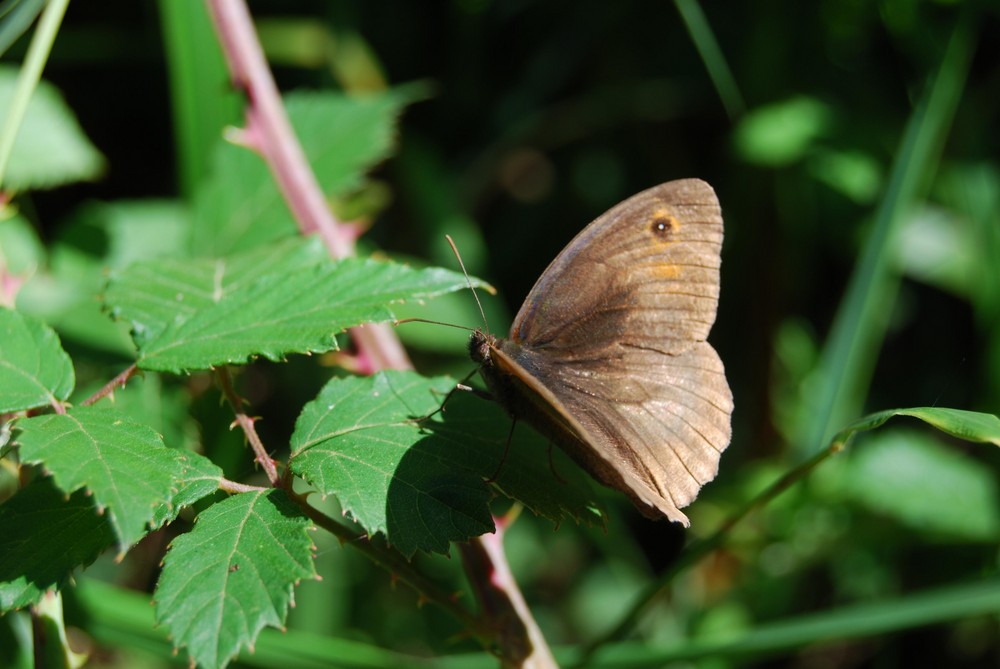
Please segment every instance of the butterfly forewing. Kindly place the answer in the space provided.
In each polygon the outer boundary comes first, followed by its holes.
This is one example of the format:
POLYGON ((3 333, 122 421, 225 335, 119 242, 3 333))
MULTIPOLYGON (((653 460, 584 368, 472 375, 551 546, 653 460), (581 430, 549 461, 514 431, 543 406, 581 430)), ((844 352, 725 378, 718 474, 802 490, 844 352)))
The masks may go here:
POLYGON ((650 347, 667 352, 680 350, 706 337, 714 321, 718 299, 722 222, 718 201, 709 184, 691 179, 666 183, 640 193, 611 209, 585 228, 546 269, 529 294, 511 329, 511 339, 535 349, 561 349, 585 357, 590 350, 619 345, 650 347))
POLYGON ((721 452, 729 444, 732 397, 719 356, 705 340, 714 320, 718 301, 722 218, 714 190, 701 180, 670 182, 641 193, 614 207, 585 228, 548 267, 529 294, 512 327, 510 340, 499 343, 499 357, 505 358, 503 373, 519 377, 524 382, 517 385, 534 405, 551 405, 549 413, 563 418, 550 422, 544 412, 535 414, 536 426, 554 438, 601 481, 628 494, 646 514, 654 512, 684 523, 688 520, 678 509, 692 502, 702 484, 715 477, 721 452), (538 426, 539 418, 552 424, 538 426))

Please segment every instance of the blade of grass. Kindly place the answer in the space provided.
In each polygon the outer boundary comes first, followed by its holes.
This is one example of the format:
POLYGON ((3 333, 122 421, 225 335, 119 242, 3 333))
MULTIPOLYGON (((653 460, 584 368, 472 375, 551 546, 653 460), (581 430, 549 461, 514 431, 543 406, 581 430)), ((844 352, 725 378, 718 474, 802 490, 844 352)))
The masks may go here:
MULTIPOLYGON (((317 669, 330 666, 358 668, 424 667, 424 661, 420 658, 383 649, 368 643, 293 630, 266 629, 258 638, 253 653, 243 653, 239 659, 240 666, 269 668, 279 666, 285 669, 317 669)), ((164 629, 155 625, 153 608, 149 604, 149 595, 128 590, 84 577, 72 593, 87 620, 85 627, 98 641, 109 646, 141 649, 159 658, 176 661, 176 655, 164 629)))
POLYGON ((877 210, 874 223, 835 319, 819 367, 819 385, 813 410, 812 432, 799 444, 812 452, 828 441, 837 427, 860 412, 887 326, 886 315, 898 289, 899 276, 890 269, 890 260, 896 231, 901 220, 926 189, 934 170, 964 87, 975 42, 972 13, 967 10, 953 32, 938 72, 911 116, 893 166, 887 190, 877 210))
POLYGON ((209 163, 209 155, 221 136, 224 126, 240 121, 241 101, 230 85, 228 72, 203 0, 161 0, 158 4, 163 28, 164 52, 167 61, 170 84, 175 145, 177 152, 178 185, 184 198, 190 200, 198 183, 204 181, 209 163))
POLYGON ((1000 612, 1000 578, 993 577, 976 582, 959 584, 886 601, 855 605, 758 626, 717 640, 705 639, 672 648, 655 649, 646 644, 635 643, 608 648, 588 666, 596 668, 625 667, 659 667, 668 662, 706 658, 746 658, 785 651, 819 643, 870 637, 937 623, 1000 612))
POLYGON ((745 109, 745 103, 719 44, 697 0, 675 0, 675 5, 704 63, 728 116, 732 120, 742 115, 745 109))
POLYGON ((21 125, 30 99, 40 79, 42 71, 47 60, 67 7, 69 0, 52 0, 43 11, 20 72, 13 97, 11 101, 3 127, 0 131, 0 187, 2 185, 18 131, 21 125))

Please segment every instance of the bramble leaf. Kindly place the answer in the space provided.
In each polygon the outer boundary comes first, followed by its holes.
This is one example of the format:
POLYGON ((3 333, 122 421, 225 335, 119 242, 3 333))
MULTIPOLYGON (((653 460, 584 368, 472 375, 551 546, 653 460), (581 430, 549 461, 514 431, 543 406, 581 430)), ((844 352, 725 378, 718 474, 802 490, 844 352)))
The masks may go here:
POLYGON ((156 615, 160 623, 166 626, 177 647, 186 647, 193 662, 206 667, 223 667, 244 647, 251 647, 264 626, 282 627, 293 598, 293 587, 300 579, 316 577, 312 556, 313 545, 306 531, 312 526, 282 490, 270 490, 237 494, 208 508, 200 514, 192 531, 175 539, 164 560, 164 567, 155 592, 156 615))
POLYGON ((115 539, 108 514, 99 515, 90 496, 82 489, 69 496, 55 486, 50 477, 31 482, 0 506, 0 591, 0 611, 8 611, 36 603, 47 590, 60 586, 74 569, 92 563, 115 539))
POLYGON ((59 488, 68 494, 84 488, 91 494, 99 510, 106 510, 117 539, 119 549, 122 553, 144 536, 159 507, 170 503, 185 472, 182 452, 165 447, 160 436, 152 428, 127 418, 115 410, 82 406, 65 413, 37 416, 18 420, 16 438, 22 463, 43 465, 59 488))
POLYGON ((51 404, 68 398, 74 386, 75 378, 71 360, 62 348, 58 337, 52 329, 40 321, 11 310, 0 308, 0 413, 19 411, 51 404))
POLYGON ((243 363, 255 355, 278 361, 290 353, 326 352, 337 348, 335 335, 347 328, 369 322, 387 321, 393 317, 387 305, 405 300, 419 300, 466 287, 465 276, 439 268, 416 270, 400 264, 353 258, 336 261, 326 259, 315 242, 290 241, 224 259, 172 260, 141 263, 123 271, 110 285, 105 298, 116 316, 131 320, 140 354, 139 365, 145 369, 176 372, 208 368, 229 363, 243 363))
POLYGON ((498 407, 466 393, 455 393, 444 412, 429 420, 416 420, 435 412, 455 382, 446 378, 427 379, 411 372, 387 371, 366 378, 354 377, 333 379, 300 414, 292 440, 291 469, 326 494, 335 494, 343 506, 369 533, 381 532, 403 555, 412 555, 416 550, 446 552, 450 541, 464 540, 494 530, 488 504, 491 494, 484 480, 497 475, 496 487, 536 512, 558 522, 567 515, 579 519, 596 520, 587 486, 579 469, 560 456, 557 467, 561 478, 566 473, 579 485, 556 485, 557 478, 550 469, 546 442, 528 429, 521 432, 504 457, 509 420, 498 407))

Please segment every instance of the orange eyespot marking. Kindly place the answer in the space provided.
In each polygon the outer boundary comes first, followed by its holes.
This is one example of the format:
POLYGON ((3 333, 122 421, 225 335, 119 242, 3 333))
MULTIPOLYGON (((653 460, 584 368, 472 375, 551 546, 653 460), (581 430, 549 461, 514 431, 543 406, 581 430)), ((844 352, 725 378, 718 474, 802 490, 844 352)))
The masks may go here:
POLYGON ((676 217, 673 216, 665 210, 656 210, 650 220, 649 227, 650 231, 655 238, 663 242, 669 242, 673 241, 679 231, 680 224, 676 217))

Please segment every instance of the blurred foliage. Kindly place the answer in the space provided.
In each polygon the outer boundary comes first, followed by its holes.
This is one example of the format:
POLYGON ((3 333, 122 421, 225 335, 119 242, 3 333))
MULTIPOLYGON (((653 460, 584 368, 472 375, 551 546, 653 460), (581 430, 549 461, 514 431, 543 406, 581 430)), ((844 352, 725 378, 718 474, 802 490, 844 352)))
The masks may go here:
MULTIPOLYGON (((731 512, 794 465, 860 412, 903 406, 943 406, 998 413, 1000 395, 1000 2, 909 0, 739 3, 633 2, 255 0, 251 4, 281 89, 342 89, 352 94, 421 80, 432 95, 404 112, 397 154, 354 194, 372 220, 365 242, 398 256, 455 266, 443 235, 454 236, 470 273, 493 280, 500 297, 484 296, 492 330, 501 331, 549 260, 588 221, 628 195, 668 179, 698 176, 716 187, 726 220, 721 307, 713 334, 735 394, 734 439, 717 478, 690 509, 693 536, 706 536, 731 512), (847 414, 821 420, 815 408, 830 369, 850 364, 829 343, 837 320, 857 324, 842 336, 853 356, 847 414), (866 284, 854 274, 871 248, 881 281, 866 284), (869 316, 850 320, 851 275, 869 316), (886 238, 872 238, 884 219, 886 238)), ((993 667, 1000 663, 1000 612, 969 593, 995 595, 1000 539, 996 504, 1000 453, 995 447, 959 442, 921 426, 890 424, 821 468, 736 529, 728 543, 679 579, 641 620, 635 666, 737 667, 993 667), (840 627, 797 638, 786 622, 838 610, 840 627), (776 621, 783 642, 748 644, 743 636, 776 621), (657 657, 650 649, 681 647, 689 652, 657 657), (871 623, 889 609, 896 625, 871 623)), ((128 262, 129 248, 107 248, 123 217, 149 221, 163 245, 177 244, 172 226, 212 164, 214 139, 240 115, 199 1, 72 3, 45 72, 107 162, 102 179, 19 198, 20 219, 0 232, 40 257, 25 220, 50 250, 45 280, 21 296, 20 309, 47 317, 77 362, 80 384, 103 382, 126 364, 129 341, 91 303, 102 270, 128 262)), ((606 496, 613 517, 606 533, 522 515, 507 534, 509 560, 550 643, 582 646, 613 624, 647 583, 672 563, 685 540, 678 528, 644 521, 619 496, 606 496)), ((476 650, 441 612, 417 607, 412 594, 328 537, 317 537, 320 581, 301 584, 289 621, 289 647, 344 654, 372 666, 393 666, 393 655, 361 656, 375 646, 418 655, 476 650)), ((149 600, 120 599, 93 586, 65 592, 67 620, 104 645, 92 666, 172 666, 168 645, 146 624, 149 600)), ((261 361, 242 372, 241 389, 263 421, 259 426, 265 444, 288 444, 296 414, 331 374, 311 361, 294 359, 284 366, 261 361)), ((154 379, 165 420, 188 404, 201 429, 173 424, 235 479, 252 475, 251 465, 203 378, 154 379)), ((86 573, 148 591, 169 537, 150 537, 115 568, 105 557, 86 573)), ((410 338, 415 363, 423 373, 468 373, 462 333, 410 338)), ((465 588, 458 561, 416 556, 420 566, 458 590, 465 588)), ((478 326, 476 307, 451 299, 438 318, 478 326)), ((264 635, 254 666, 311 666, 275 652, 264 635)), ((12 615, 0 621, 0 641, 24 635, 24 621, 12 615)), ((18 63, 27 48, 23 36, 3 56, 18 63)), ((469 655, 458 666, 492 666, 493 660, 469 655)))

